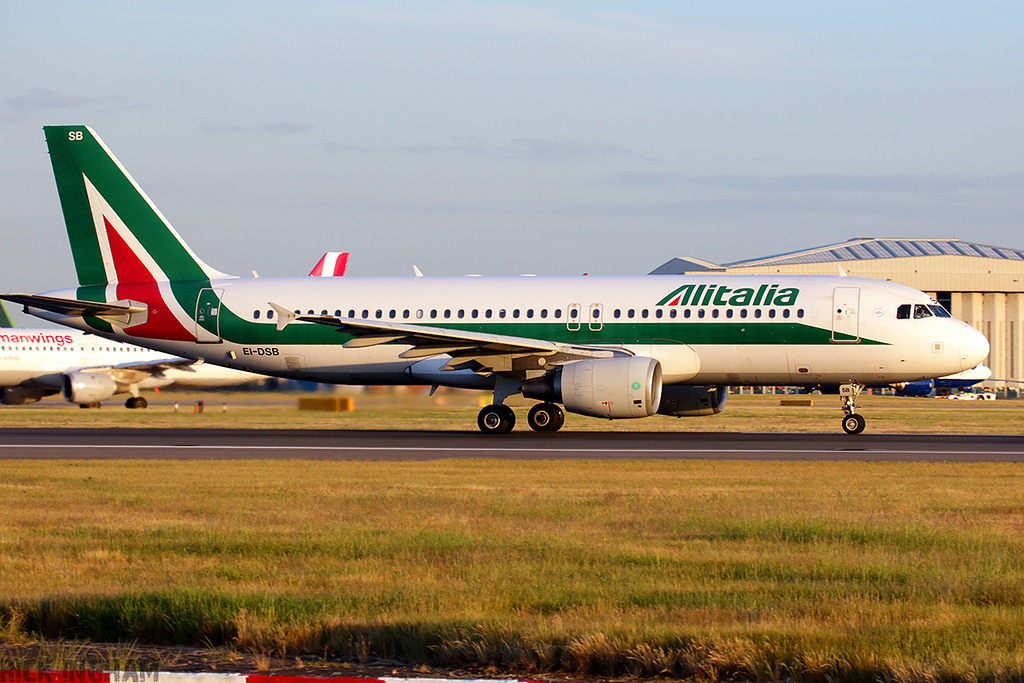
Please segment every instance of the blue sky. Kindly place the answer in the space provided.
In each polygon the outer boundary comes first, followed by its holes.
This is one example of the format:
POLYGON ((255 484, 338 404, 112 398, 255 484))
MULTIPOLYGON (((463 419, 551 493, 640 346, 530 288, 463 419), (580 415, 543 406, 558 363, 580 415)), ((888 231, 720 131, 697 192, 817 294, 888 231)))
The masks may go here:
POLYGON ((352 2, 62 2, 13 0, 5 4, 0 30, 0 198, 3 208, 3 291, 41 291, 75 283, 41 126, 81 122, 94 128, 193 248, 213 267, 236 274, 304 275, 327 249, 351 251, 351 275, 411 274, 413 263, 428 274, 644 274, 674 256, 689 255, 720 263, 867 236, 947 237, 1016 248, 1024 247, 1024 3, 634 2, 630 3, 352 2))

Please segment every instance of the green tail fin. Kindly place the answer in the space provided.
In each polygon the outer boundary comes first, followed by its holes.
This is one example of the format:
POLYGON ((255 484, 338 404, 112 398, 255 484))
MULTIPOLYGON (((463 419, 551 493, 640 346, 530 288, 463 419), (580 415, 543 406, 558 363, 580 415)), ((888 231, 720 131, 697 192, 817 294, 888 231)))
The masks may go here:
POLYGON ((79 282, 83 286, 130 282, 201 280, 226 276, 203 263, 190 249, 94 132, 86 126, 45 126, 44 130, 79 282))

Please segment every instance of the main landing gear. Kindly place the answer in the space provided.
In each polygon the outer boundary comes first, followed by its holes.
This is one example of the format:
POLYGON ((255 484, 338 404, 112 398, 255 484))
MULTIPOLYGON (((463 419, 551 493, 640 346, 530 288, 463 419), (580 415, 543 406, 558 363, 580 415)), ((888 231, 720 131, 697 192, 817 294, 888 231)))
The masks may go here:
MULTIPOLYGON (((522 385, 520 381, 499 376, 496 380, 493 403, 481 409, 478 415, 478 426, 484 434, 505 434, 513 430, 516 420, 514 412, 503 404, 508 397, 522 393, 522 385)), ((539 403, 530 409, 527 420, 531 429, 540 432, 553 432, 559 430, 564 424, 565 417, 562 407, 553 403, 539 403)))
MULTIPOLYGON (((493 404, 483 408, 478 415, 478 425, 481 431, 486 434, 504 434, 512 431, 516 422, 515 413, 505 405, 493 404)), ((557 431, 563 426, 565 419, 564 412, 560 406, 550 403, 543 403, 534 406, 530 409, 527 419, 528 424, 532 430, 540 432, 552 432, 557 431)))
POLYGON ((125 403, 125 407, 129 409, 144 409, 148 407, 148 401, 143 397, 129 397, 125 403))
POLYGON ((864 386, 859 384, 849 383, 840 386, 840 393, 842 408, 845 414, 842 420, 842 428, 847 434, 854 435, 860 434, 864 431, 866 423, 865 418, 860 414, 856 413, 856 409, 860 407, 856 402, 857 399, 864 386))

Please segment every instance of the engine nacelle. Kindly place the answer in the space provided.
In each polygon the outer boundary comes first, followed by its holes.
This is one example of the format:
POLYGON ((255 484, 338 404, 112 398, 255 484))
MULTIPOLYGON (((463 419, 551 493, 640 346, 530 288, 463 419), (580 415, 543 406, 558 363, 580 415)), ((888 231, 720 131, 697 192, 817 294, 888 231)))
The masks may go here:
POLYGON ((543 377, 523 381, 523 397, 563 404, 568 412, 598 417, 621 419, 647 417, 655 414, 661 401, 662 385, 661 367, 657 360, 644 357, 624 357, 574 361, 558 367, 543 377))
POLYGON ((98 372, 74 372, 64 374, 62 384, 62 394, 67 401, 80 404, 86 404, 97 403, 107 399, 119 391, 115 380, 107 374, 98 372))
POLYGON ((56 393, 56 389, 51 389, 40 387, 19 387, 5 387, 0 390, 0 403, 7 405, 21 405, 38 401, 43 397, 56 393))
POLYGON ((728 395, 729 386, 665 386, 662 391, 662 399, 657 413, 672 416, 702 416, 716 414, 722 412, 728 395))

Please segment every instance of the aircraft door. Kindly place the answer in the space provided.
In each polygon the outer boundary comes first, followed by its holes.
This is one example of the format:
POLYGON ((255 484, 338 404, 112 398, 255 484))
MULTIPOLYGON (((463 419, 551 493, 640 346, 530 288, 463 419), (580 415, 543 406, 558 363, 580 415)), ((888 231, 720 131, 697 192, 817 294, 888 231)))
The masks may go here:
POLYGON ((566 323, 568 331, 579 331, 581 327, 581 304, 569 304, 567 308, 567 316, 566 323))
POLYGON ((590 331, 600 331, 603 326, 603 304, 591 304, 590 309, 590 316, 588 322, 590 331))
POLYGON ((197 299, 195 315, 196 326, 195 330, 196 342, 201 343, 218 343, 222 341, 219 332, 219 313, 221 304, 220 300, 223 290, 216 290, 209 288, 201 289, 197 299))
POLYGON ((856 343, 860 342, 858 313, 859 309, 859 287, 838 287, 834 289, 832 313, 832 341, 838 343, 856 343))

